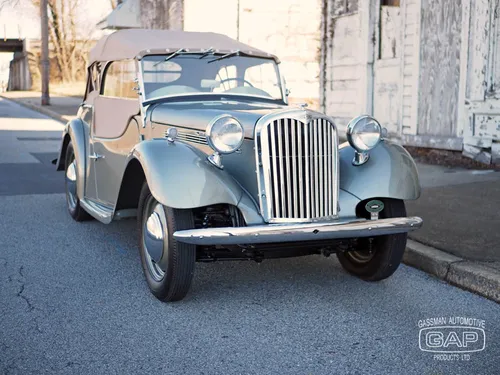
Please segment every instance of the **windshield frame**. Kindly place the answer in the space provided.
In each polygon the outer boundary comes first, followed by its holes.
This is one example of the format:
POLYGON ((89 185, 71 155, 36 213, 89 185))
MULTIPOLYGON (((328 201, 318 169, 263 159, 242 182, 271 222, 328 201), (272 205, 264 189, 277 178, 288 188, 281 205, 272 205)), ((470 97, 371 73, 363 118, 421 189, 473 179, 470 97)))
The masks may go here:
MULTIPOLYGON (((166 101, 191 101, 196 98, 209 101, 218 100, 222 101, 227 100, 241 100, 262 101, 266 103, 279 104, 288 104, 284 79, 280 69, 280 63, 271 57, 252 56, 245 53, 240 53, 240 57, 257 58, 274 62, 277 76, 277 82, 281 95, 281 99, 264 96, 240 93, 224 93, 226 92, 217 93, 209 92, 205 93, 201 92, 197 93, 186 93, 167 95, 150 98, 146 98, 146 95, 144 82, 143 59, 148 56, 161 56, 168 57, 169 54, 159 54, 155 53, 141 56, 137 58, 138 81, 140 89, 140 99, 142 107, 159 102, 166 101)), ((225 53, 216 52, 210 55, 220 57, 226 54, 225 53)), ((201 51, 197 54, 203 55, 204 51, 201 51)), ((193 56, 197 53, 191 53, 193 56)))

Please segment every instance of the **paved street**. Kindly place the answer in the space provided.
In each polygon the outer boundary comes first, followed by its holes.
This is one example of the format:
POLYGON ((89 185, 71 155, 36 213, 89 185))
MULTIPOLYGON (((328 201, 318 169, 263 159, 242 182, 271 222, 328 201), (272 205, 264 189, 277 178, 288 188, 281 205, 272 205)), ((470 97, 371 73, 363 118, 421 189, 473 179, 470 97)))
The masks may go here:
POLYGON ((500 354, 500 305, 449 285, 410 267, 402 266, 391 279, 378 283, 367 283, 350 276, 342 270, 335 257, 325 258, 318 256, 266 261, 261 264, 246 262, 198 264, 191 292, 185 300, 172 304, 160 303, 149 293, 140 267, 135 220, 127 220, 106 226, 95 221, 76 223, 67 215, 63 190, 63 175, 50 164, 59 145, 61 124, 0 98, 0 374, 314 374, 498 374, 500 354), (486 347, 483 352, 471 353, 469 361, 441 361, 433 359, 433 354, 419 351, 419 320, 453 316, 485 319, 486 347))

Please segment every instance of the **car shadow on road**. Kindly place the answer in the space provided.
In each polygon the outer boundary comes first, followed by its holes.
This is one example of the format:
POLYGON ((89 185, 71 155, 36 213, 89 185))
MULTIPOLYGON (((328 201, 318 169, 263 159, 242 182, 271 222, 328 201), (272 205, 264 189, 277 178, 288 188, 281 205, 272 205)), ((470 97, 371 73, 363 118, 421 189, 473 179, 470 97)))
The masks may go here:
MULTIPOLYGON (((318 255, 291 258, 268 259, 259 264, 253 261, 221 261, 209 263, 197 262, 192 286, 190 292, 183 302, 191 305, 209 301, 213 303, 227 301, 228 297, 241 302, 251 300, 256 303, 270 299, 287 303, 292 299, 303 298, 328 299, 352 298, 352 288, 376 289, 385 283, 371 284, 358 279, 346 273, 341 267, 334 254, 328 258, 318 255)), ((111 257, 125 257, 126 260, 121 262, 126 268, 130 267, 130 271, 124 271, 128 275, 138 274, 138 269, 143 280, 138 247, 138 233, 135 219, 112 223, 106 227, 108 243, 115 251, 107 255, 111 257)))

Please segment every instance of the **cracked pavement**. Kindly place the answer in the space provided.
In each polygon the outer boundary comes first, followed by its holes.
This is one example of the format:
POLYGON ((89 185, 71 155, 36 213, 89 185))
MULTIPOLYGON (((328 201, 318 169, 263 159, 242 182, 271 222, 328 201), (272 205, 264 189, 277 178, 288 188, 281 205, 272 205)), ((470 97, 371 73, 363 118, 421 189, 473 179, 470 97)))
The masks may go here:
POLYGON ((0 119, 0 374, 140 374, 150 372, 166 374, 340 374, 497 374, 500 355, 500 305, 449 285, 415 269, 403 266, 388 280, 378 283, 367 283, 345 274, 335 258, 315 256, 265 261, 261 264, 250 262, 225 262, 197 265, 191 292, 184 301, 172 304, 161 303, 150 294, 144 280, 137 248, 136 224, 134 220, 118 221, 107 226, 94 221, 79 223, 72 221, 66 211, 62 175, 43 163, 50 157, 35 158, 32 154, 49 154, 57 150, 60 125, 40 115, 0 99, 0 119), (419 320, 442 316, 463 316, 485 320, 486 350, 472 354, 469 361, 436 361, 431 354, 419 350, 419 320), (15 174, 30 172, 29 176, 15 174))

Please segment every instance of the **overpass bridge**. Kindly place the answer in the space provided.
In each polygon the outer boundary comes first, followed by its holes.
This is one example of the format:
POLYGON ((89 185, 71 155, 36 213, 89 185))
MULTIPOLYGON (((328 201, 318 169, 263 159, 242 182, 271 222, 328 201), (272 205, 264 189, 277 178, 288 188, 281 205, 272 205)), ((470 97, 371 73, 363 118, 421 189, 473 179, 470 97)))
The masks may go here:
POLYGON ((9 78, 7 90, 30 90, 32 81, 29 68, 28 55, 28 46, 29 44, 27 39, 13 38, 5 38, 0 39, 0 53, 10 52, 14 54, 13 60, 10 62, 9 69, 9 78))
POLYGON ((23 52, 24 50, 24 40, 19 38, 13 39, 2 38, 1 40, 0 38, 0 53, 5 52, 12 52, 16 53, 23 52))

